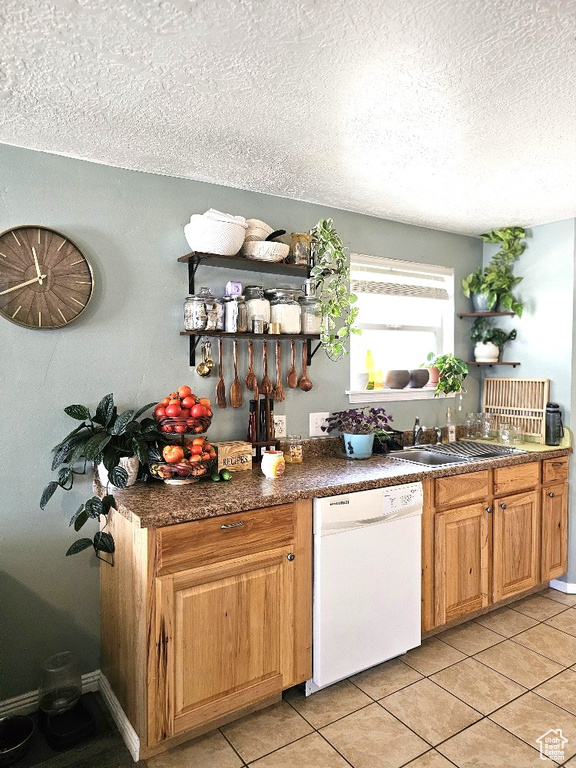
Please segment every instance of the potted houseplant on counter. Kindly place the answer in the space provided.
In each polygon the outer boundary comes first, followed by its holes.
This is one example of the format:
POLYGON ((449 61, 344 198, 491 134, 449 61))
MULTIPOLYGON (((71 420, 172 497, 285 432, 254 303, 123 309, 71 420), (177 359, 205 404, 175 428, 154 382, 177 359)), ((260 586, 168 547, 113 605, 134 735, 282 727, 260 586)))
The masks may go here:
POLYGON ((312 231, 313 243, 313 263, 310 274, 316 285, 316 293, 322 321, 320 341, 329 359, 336 361, 347 353, 346 343, 352 333, 360 333, 360 329, 353 327, 358 313, 358 307, 353 306, 358 298, 350 292, 350 275, 349 260, 342 241, 335 228, 332 219, 321 219, 312 231))
POLYGON ((329 433, 335 431, 339 432, 343 435, 346 457, 356 459, 362 459, 371 457, 375 433, 389 430, 389 422, 393 421, 392 416, 387 414, 383 408, 366 407, 333 413, 326 419, 327 425, 322 425, 322 430, 329 433))
POLYGON ((489 233, 480 235, 483 241, 489 243, 495 243, 500 245, 500 249, 492 258, 489 264, 484 268, 479 268, 462 280, 463 293, 467 297, 472 297, 474 311, 481 312, 495 311, 499 304, 504 308, 513 312, 520 317, 523 310, 523 303, 511 292, 522 281, 523 277, 515 277, 513 273, 514 263, 524 251, 527 244, 521 240, 525 237, 525 229, 521 227, 508 227, 493 230, 489 233))
POLYGON ((495 326, 486 318, 477 318, 475 321, 471 331, 471 339, 475 344, 474 351, 474 355, 476 362, 494 363, 498 362, 502 350, 506 343, 515 339, 517 335, 515 328, 507 334, 504 330, 495 326))
MULTIPOLYGON (((102 397, 94 415, 83 405, 70 405, 64 409, 67 414, 81 423, 53 448, 52 471, 58 471, 58 479, 48 483, 44 489, 39 505, 43 509, 59 487, 67 491, 72 489, 76 475, 85 475, 88 462, 96 462, 103 486, 122 489, 134 483, 137 476, 139 462, 148 463, 148 446, 162 437, 153 418, 136 421, 144 412, 157 404, 152 402, 137 410, 127 410, 119 415, 112 394, 102 397)), ((78 532, 89 519, 99 520, 101 516, 106 520, 110 508, 116 508, 114 496, 107 493, 103 498, 93 496, 80 505, 69 522, 78 532)), ((103 530, 98 530, 92 539, 82 538, 74 542, 65 554, 72 555, 92 546, 97 557, 113 564, 113 559, 115 547, 113 537, 103 530)))

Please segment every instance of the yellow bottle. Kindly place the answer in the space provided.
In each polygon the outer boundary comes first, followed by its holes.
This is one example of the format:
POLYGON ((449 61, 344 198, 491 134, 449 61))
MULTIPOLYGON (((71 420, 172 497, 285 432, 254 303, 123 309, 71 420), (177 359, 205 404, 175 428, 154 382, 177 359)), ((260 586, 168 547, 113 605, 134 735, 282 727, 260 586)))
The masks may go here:
POLYGON ((366 390, 373 390, 375 387, 375 381, 374 362, 371 350, 367 350, 365 358, 365 369, 368 374, 368 381, 366 386, 366 390))

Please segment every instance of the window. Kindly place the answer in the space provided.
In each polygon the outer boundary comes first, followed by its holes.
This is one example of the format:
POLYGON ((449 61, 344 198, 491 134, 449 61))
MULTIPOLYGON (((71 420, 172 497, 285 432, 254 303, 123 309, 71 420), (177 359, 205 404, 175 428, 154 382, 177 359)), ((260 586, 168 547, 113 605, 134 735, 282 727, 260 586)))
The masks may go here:
MULTIPOLYGON (((443 354, 454 351, 454 274, 451 268, 355 254, 351 254, 351 291, 357 295, 359 311, 356 325, 362 329, 362 335, 352 335, 350 346, 350 402, 383 399, 382 389, 366 393, 367 368, 366 361, 369 350, 373 359, 376 385, 390 370, 418 368, 426 359, 428 353, 443 354)), ((433 391, 385 389, 385 399, 404 399, 432 396, 433 391)))

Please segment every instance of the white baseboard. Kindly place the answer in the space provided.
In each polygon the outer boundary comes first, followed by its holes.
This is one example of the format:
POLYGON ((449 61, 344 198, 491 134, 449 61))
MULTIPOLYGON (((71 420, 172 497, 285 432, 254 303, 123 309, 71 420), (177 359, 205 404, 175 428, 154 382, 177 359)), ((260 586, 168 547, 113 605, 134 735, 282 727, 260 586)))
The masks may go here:
POLYGON ((576 594, 576 583, 570 582, 560 579, 554 579, 550 581, 550 588, 555 589, 558 591, 569 594, 576 594))
POLYGON ((109 683, 105 675, 100 673, 100 691, 105 702, 128 749, 134 761, 138 763, 140 751, 140 741, 138 736, 113 692, 109 683))
MULTIPOLYGON (((29 714, 38 709, 39 697, 39 692, 37 689, 15 697, 0 702, 0 717, 19 714, 29 714)), ((101 673, 99 669, 82 676, 82 693, 97 691, 100 686, 100 681, 101 673)))

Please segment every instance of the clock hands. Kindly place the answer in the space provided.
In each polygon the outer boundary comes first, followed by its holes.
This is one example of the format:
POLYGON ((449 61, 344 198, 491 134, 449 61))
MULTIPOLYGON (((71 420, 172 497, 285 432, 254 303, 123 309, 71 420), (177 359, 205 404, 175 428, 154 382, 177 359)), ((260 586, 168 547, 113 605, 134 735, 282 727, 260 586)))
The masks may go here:
POLYGON ((41 274, 37 277, 29 280, 19 284, 11 287, 0 292, 0 296, 1 296, 37 282, 41 285, 43 280, 48 276, 41 274))
POLYGON ((32 247, 32 250, 38 281, 41 286, 43 283, 43 278, 46 277, 42 275, 40 269, 35 249, 36 248, 32 247))

